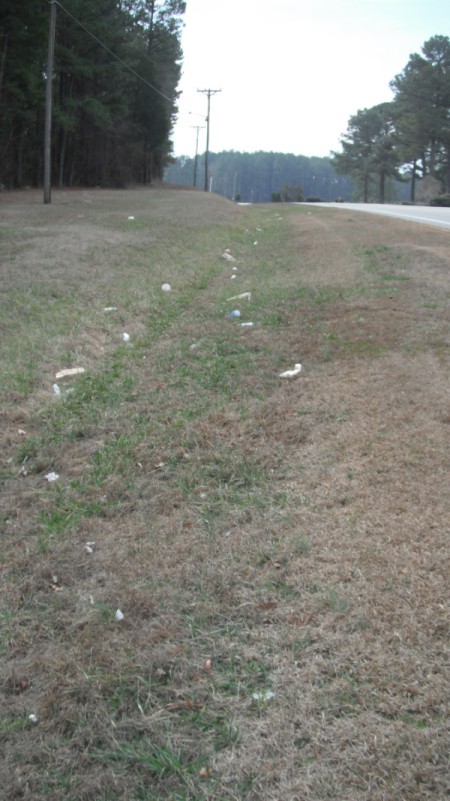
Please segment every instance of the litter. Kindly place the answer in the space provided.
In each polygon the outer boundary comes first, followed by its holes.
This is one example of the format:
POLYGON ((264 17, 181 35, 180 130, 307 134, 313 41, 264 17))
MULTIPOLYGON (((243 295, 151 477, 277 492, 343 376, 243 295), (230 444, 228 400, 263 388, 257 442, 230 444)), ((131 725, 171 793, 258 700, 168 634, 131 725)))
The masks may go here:
POLYGON ((18 430, 18 434, 24 436, 25 436, 27 432, 24 430, 20 428, 18 430))
POLYGON ((33 713, 31 713, 28 717, 29 721, 33 723, 37 723, 38 719, 36 715, 33 713))
POLYGON ((122 336, 122 340, 125 342, 129 342, 130 338, 130 335, 127 333, 123 333, 122 336))
POLYGON ((234 275, 231 275, 230 280, 232 280, 236 279, 237 275, 236 277, 236 274, 232 274, 234 275))
POLYGON ((47 474, 46 473, 45 477, 48 482, 52 482, 57 480, 59 478, 59 474, 58 474, 54 472, 51 472, 47 474))
POLYGON ((59 397, 61 396, 61 390, 58 384, 56 383, 54 383, 52 388, 55 395, 59 397))
POLYGON ((254 323, 252 322, 243 322, 239 325, 241 325, 241 327, 253 327, 254 325, 254 323))
POLYGON ((229 262, 235 262, 238 260, 232 256, 229 252, 225 251, 222 255, 222 258, 229 262))
POLYGON ((233 266, 232 269, 234 272, 237 272, 238 268, 235 266, 233 266))
POLYGON ((251 299, 251 292, 244 292, 242 293, 231 297, 226 300, 229 301, 237 299, 246 299, 250 301, 251 299))
POLYGON ((86 544, 84 547, 85 553, 89 555, 92 554, 93 554, 93 549, 90 544, 86 544))
POLYGON ((241 316, 241 312, 238 310, 233 310, 233 311, 227 314, 226 317, 229 318, 238 318, 241 316))
POLYGON ((256 239, 253 243, 254 246, 258 245, 258 241, 256 239))
POLYGON ((296 365, 295 363, 294 369, 285 371, 279 374, 279 377, 284 378, 293 378, 300 374, 300 373, 302 369, 302 365, 297 363, 296 365))
POLYGON ((85 367, 75 367, 73 368, 67 368, 60 371, 55 374, 55 378, 59 379, 70 376, 81 374, 85 372, 85 367))
POLYGON ((117 307, 115 306, 107 306, 109 307, 104 307, 103 311, 106 312, 110 312, 117 311, 117 307))
POLYGON ((169 292, 170 292, 172 288, 170 284, 171 283, 163 283, 161 287, 162 291, 169 292))
POLYGON ((275 697, 275 693, 269 690, 268 691, 262 692, 255 692, 252 694, 252 698, 257 701, 269 701, 274 699, 275 697))
POLYGON ((129 217, 128 215, 128 220, 133 221, 131 220, 135 220, 135 217, 131 215, 129 217))
POLYGON ((118 609, 115 614, 115 620, 118 622, 122 621, 124 619, 124 615, 120 609, 118 609))

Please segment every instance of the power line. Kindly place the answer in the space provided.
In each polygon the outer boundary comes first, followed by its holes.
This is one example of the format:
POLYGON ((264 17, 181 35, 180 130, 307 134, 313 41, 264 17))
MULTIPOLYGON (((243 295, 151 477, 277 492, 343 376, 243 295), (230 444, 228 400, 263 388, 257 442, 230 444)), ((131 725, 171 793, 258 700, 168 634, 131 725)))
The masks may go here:
POLYGON ((136 77, 171 104, 173 104, 174 100, 167 96, 148 81, 131 67, 122 59, 118 56, 106 45, 90 31, 77 19, 57 0, 51 0, 51 4, 55 3, 78 25, 92 38, 102 47, 115 59, 127 69, 136 77))

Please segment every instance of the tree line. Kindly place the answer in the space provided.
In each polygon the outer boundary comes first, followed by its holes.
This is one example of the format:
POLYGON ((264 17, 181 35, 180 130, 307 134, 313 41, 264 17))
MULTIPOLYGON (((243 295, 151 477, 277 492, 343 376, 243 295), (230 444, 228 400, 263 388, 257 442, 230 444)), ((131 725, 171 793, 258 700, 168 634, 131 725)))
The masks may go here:
MULTIPOLYGON (((174 123, 182 57, 180 34, 186 3, 180 0, 65 0, 63 4, 56 0, 56 27, 53 81, 52 162, 53 184, 64 186, 123 186, 128 182, 148 183, 155 177, 161 178, 171 151, 170 133, 174 123)), ((0 15, 0 184, 8 188, 42 185, 49 4, 46 0, 26 0, 25 4, 12 0, 3 0, 0 15)))
MULTIPOLYGON (((245 202, 298 201, 308 200, 337 201, 352 201, 358 193, 358 184, 351 175, 339 173, 335 170, 333 161, 326 157, 310 157, 299 155, 262 151, 253 153, 230 151, 210 153, 208 159, 209 188, 216 193, 229 198, 245 202)), ((184 156, 179 157, 165 168, 164 181, 180 185, 204 187, 204 154, 200 154, 197 159, 184 156)), ((386 183, 385 190, 386 198, 393 202, 402 202, 408 199, 408 188, 405 182, 389 178, 386 183)))
MULTIPOLYGON (((350 199, 354 186, 354 180, 344 175, 337 175, 328 158, 323 158, 264 151, 252 153, 233 151, 224 151, 217 153, 210 153, 208 157, 208 166, 209 188, 214 192, 223 196, 245 202, 295 201, 310 198, 327 200, 350 199)), ((200 154, 197 160, 183 155, 166 168, 164 176, 167 182, 189 186, 195 186, 204 187, 204 154, 200 154)))
POLYGON ((409 200, 413 203, 417 199, 450 206, 450 38, 437 34, 424 43, 421 54, 414 53, 401 73, 394 77, 390 84, 395 96, 392 101, 360 110, 350 118, 347 130, 341 139, 342 151, 332 153, 332 163, 337 173, 354 177, 357 198, 366 202, 372 201, 385 202, 388 179, 408 181, 410 188, 409 200))

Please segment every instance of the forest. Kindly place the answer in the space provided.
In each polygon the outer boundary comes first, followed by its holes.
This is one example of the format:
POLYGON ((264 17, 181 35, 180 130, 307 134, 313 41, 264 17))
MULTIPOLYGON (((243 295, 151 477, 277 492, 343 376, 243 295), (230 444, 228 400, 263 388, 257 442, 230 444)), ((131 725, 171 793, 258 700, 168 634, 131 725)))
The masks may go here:
MULTIPOLYGON (((245 153, 230 151, 209 154, 208 163, 208 185, 211 190, 226 197, 246 202, 295 201, 313 198, 327 200, 350 200, 354 189, 354 180, 344 175, 337 175, 329 159, 270 152, 245 153)), ((203 187, 205 180, 205 161, 203 153, 197 159, 183 156, 167 167, 164 179, 169 182, 184 185, 203 187)))
POLYGON ((228 151, 208 154, 208 175, 204 176, 206 155, 173 157, 171 135, 177 116, 178 87, 182 63, 181 35, 186 4, 183 0, 68 0, 27 0, 26 4, 2 0, 0 15, 0 186, 7 189, 43 185, 46 96, 48 73, 49 8, 56 8, 55 61, 50 74, 53 101, 51 133, 51 173, 53 186, 87 186, 124 187, 135 184, 148 184, 155 180, 207 188, 219 194, 246 202, 261 202, 303 199, 450 203, 450 38, 438 34, 424 43, 420 53, 412 53, 403 71, 390 82, 393 100, 355 112, 341 138, 341 149, 324 158, 278 153, 228 151))
POLYGON ((154 178, 160 178, 171 150, 170 135, 174 123, 182 57, 180 34, 185 5, 181 0, 77 0, 51 0, 26 0, 25 4, 13 0, 2 0, 0 23, 0 183, 6 188, 41 185, 43 180, 43 152, 49 30, 49 8, 53 2, 56 7, 56 25, 54 65, 52 85, 53 104, 51 148, 51 172, 54 185, 65 186, 93 185, 122 187, 129 183, 148 183, 154 178))

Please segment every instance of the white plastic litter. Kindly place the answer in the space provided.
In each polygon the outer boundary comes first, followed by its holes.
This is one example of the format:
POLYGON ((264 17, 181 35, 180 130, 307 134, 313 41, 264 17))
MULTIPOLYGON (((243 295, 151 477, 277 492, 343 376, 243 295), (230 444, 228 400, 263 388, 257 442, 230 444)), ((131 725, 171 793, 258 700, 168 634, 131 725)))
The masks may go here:
POLYGON ((250 301, 251 299, 251 292, 244 292, 242 293, 231 297, 226 300, 229 301, 239 299, 246 299, 250 301))
POLYGON ((239 325, 241 325, 241 327, 253 327, 254 325, 254 323, 249 321, 250 322, 243 322, 239 325))
POLYGON ((235 262, 238 260, 232 256, 229 252, 225 251, 222 255, 222 258, 229 262, 235 262))
POLYGON ((61 390, 58 384, 56 383, 52 386, 54 394, 59 397, 61 396, 61 390))
POLYGON ((89 555, 92 554, 93 554, 93 549, 90 544, 86 544, 84 547, 85 553, 89 555))
POLYGON ((232 269, 234 272, 237 272, 238 268, 235 266, 233 266, 232 269))
POLYGON ((85 372, 85 367, 75 367, 73 368, 67 368, 60 371, 55 374, 55 378, 59 379, 70 376, 81 374, 85 372))
POLYGON ((104 307, 103 311, 106 312, 110 312, 117 311, 117 307, 115 306, 107 306, 109 307, 104 307))
POLYGON ((28 717, 29 721, 33 723, 37 723, 38 719, 36 715, 33 713, 31 713, 28 717))
POLYGON ((236 274, 232 274, 234 275, 231 275, 230 280, 232 280, 236 279, 236 274))
POLYGON ((57 480, 59 478, 59 474, 58 474, 54 472, 51 472, 47 474, 46 473, 45 477, 48 482, 52 482, 57 480))
POLYGON ((252 698, 257 701, 269 701, 274 699, 276 694, 272 691, 268 690, 268 691, 255 692, 252 694, 252 698))
POLYGON ((128 220, 135 220, 135 217, 131 215, 129 217, 128 215, 128 220))
POLYGON ((241 316, 241 312, 238 310, 233 310, 233 311, 227 314, 226 317, 229 318, 238 318, 241 316))
POLYGON ((255 240, 253 243, 254 246, 258 245, 258 240, 255 240))
POLYGON ((172 288, 170 284, 171 283, 163 283, 161 287, 162 291, 166 292, 170 292, 172 288))
POLYGON ((297 363, 296 365, 295 363, 294 369, 285 371, 279 374, 279 377, 284 378, 293 378, 299 375, 302 369, 302 365, 297 363))
POLYGON ((130 335, 128 333, 124 332, 122 335, 122 340, 125 342, 129 342, 130 340, 130 335))
POLYGON ((116 613, 115 614, 115 620, 118 622, 122 621, 124 619, 124 615, 120 609, 117 609, 116 613))

